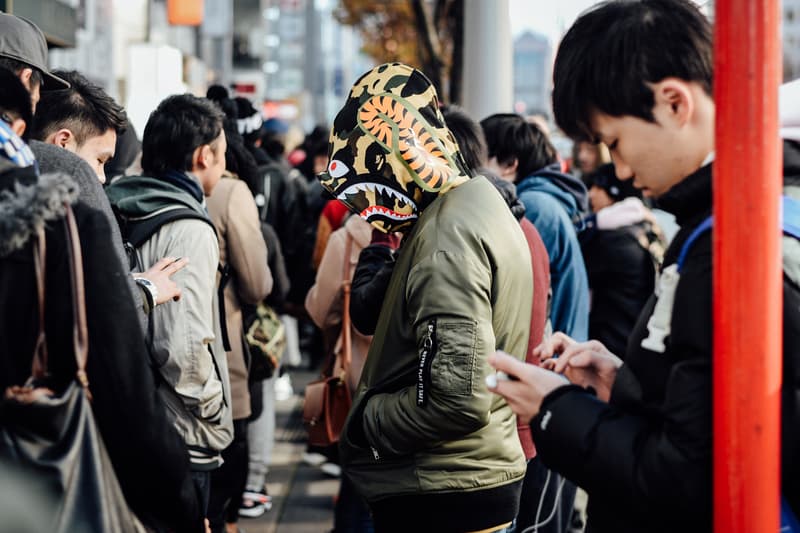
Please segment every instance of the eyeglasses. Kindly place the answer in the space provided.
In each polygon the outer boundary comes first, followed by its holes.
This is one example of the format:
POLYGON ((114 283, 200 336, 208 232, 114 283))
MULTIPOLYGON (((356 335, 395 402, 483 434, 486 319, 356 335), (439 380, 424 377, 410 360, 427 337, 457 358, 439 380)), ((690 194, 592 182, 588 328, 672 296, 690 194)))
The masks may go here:
POLYGON ((4 123, 5 121, 8 125, 12 125, 14 121, 8 113, 4 112, 0 113, 0 118, 4 123))

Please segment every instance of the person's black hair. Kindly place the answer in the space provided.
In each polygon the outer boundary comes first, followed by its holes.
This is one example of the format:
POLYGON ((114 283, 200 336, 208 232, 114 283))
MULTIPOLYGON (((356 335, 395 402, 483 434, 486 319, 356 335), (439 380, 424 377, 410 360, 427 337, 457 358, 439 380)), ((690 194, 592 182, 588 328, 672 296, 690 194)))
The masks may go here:
POLYGON ((18 76, 23 69, 30 68, 32 72, 30 79, 32 85, 36 87, 41 87, 43 82, 43 75, 37 68, 25 63, 6 57, 0 57, 0 67, 11 71, 18 76))
POLYGON ((647 83, 657 83, 671 76, 689 82, 697 82, 708 95, 712 95, 713 69, 712 52, 713 48, 712 29, 708 20, 690 0, 613 0, 598 5, 583 13, 566 33, 559 46, 554 67, 553 107, 556 123, 572 139, 598 140, 591 127, 591 117, 596 111, 615 117, 630 115, 653 123, 654 93, 647 83))
POLYGON ((247 149, 243 138, 238 129, 237 119, 239 113, 236 101, 229 96, 229 91, 223 85, 211 85, 207 90, 206 96, 208 100, 218 107, 224 114, 223 128, 225 132, 227 144, 225 156, 226 162, 226 170, 235 175, 246 182, 251 191, 255 190, 259 176, 256 161, 247 149))
POLYGON ((196 97, 190 94, 170 96, 163 100, 151 114, 145 127, 142 145, 142 168, 145 174, 151 176, 158 176, 169 170, 184 172, 191 170, 194 151, 201 146, 212 143, 219 137, 223 130, 224 113, 208 99, 196 97))
POLYGON ((114 156, 107 161, 104 166, 105 173, 109 181, 115 177, 123 175, 128 168, 135 162, 141 151, 141 143, 138 139, 137 133, 132 124, 128 124, 128 126, 124 132, 117 137, 114 156))
POLYGON ((463 109, 455 105, 446 106, 441 110, 447 126, 455 138, 467 166, 473 172, 486 165, 488 150, 484 134, 479 124, 463 109))
POLYGON ((284 136, 278 133, 271 131, 264 131, 262 128, 261 139, 261 147, 267 154, 269 156, 274 159, 280 159, 284 156, 285 152, 284 136))
POLYGON ((518 179, 524 178, 545 167, 558 161, 558 153, 547 137, 537 126, 528 122, 520 115, 509 113, 498 113, 483 119, 480 123, 486 139, 489 158, 495 157, 500 164, 512 164, 515 158, 518 162, 517 173, 518 179))
POLYGON ((227 144, 225 156, 226 164, 226 170, 237 176, 248 185, 248 186, 255 196, 258 190, 260 175, 257 162, 252 154, 248 149, 242 137, 236 128, 235 123, 231 125, 230 121, 226 120, 224 127, 226 135, 227 144))
POLYGON ((92 83, 77 71, 57 71, 52 73, 71 84, 71 88, 43 92, 35 113, 32 135, 35 139, 43 140, 53 133, 63 129, 69 129, 75 137, 76 143, 80 146, 90 138, 105 134, 109 130, 114 130, 119 136, 127 126, 127 116, 123 108, 99 86, 92 83))
POLYGON ((315 181, 314 170, 314 159, 319 156, 328 156, 329 141, 328 136, 329 129, 322 125, 318 125, 306 136, 304 140, 298 148, 303 150, 306 155, 303 161, 299 164, 296 167, 308 181, 315 181))
POLYGON ((0 67, 0 120, 7 122, 12 122, 17 119, 22 119, 26 124, 26 129, 22 136, 23 140, 27 140, 33 115, 31 96, 21 81, 15 73, 8 69, 0 67))

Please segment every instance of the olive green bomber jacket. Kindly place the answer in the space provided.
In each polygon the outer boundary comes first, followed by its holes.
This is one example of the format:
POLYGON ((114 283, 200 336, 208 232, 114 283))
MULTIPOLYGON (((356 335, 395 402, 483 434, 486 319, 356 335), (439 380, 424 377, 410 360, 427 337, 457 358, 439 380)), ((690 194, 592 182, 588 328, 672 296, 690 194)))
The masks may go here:
POLYGON ((523 360, 527 345, 533 289, 530 258, 524 235, 499 194, 485 178, 477 177, 446 193, 425 209, 401 249, 385 299, 373 342, 340 444, 343 467, 360 492, 373 501, 397 495, 489 489, 522 479, 526 465, 518 438, 514 414, 503 399, 487 390, 484 380, 491 371, 486 358, 499 348, 523 360))

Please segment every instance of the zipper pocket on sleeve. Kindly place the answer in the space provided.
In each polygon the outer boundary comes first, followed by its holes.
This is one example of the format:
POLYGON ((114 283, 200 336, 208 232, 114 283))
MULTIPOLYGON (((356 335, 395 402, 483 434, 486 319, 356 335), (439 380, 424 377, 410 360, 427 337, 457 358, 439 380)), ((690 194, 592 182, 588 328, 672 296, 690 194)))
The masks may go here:
POLYGON ((420 354, 417 375, 417 405, 420 407, 426 407, 428 400, 429 390, 431 383, 431 365, 436 352, 436 318, 429 321, 426 334, 423 340, 423 345, 420 354))

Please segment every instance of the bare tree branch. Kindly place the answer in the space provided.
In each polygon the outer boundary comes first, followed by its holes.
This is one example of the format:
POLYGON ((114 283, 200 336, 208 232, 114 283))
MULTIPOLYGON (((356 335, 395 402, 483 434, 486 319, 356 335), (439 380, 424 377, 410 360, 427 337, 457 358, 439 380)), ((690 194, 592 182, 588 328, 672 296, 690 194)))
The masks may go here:
POLYGON ((425 54, 421 54, 422 69, 430 78, 442 99, 446 101, 446 96, 442 92, 442 72, 443 62, 441 56, 441 45, 439 41, 438 35, 432 21, 427 12, 422 0, 411 0, 411 4, 415 17, 415 24, 422 46, 422 50, 425 54))

